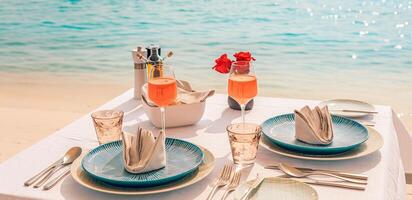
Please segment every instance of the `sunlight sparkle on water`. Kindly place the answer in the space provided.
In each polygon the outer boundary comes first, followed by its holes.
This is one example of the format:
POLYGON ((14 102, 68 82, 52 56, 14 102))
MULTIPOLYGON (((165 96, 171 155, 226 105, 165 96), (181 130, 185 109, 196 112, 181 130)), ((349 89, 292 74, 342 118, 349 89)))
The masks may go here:
POLYGON ((394 48, 397 49, 402 49, 402 46, 400 45, 395 45, 394 48))
POLYGON ((355 54, 353 54, 352 57, 352 59, 357 59, 357 55, 355 54))

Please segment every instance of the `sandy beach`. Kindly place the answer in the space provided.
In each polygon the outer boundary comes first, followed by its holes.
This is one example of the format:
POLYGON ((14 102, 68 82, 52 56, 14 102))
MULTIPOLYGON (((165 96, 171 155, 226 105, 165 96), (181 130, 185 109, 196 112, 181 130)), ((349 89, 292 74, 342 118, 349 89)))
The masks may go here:
MULTIPOLYGON (((89 74, 61 75, 42 73, 9 73, 1 72, 0 77, 0 119, 3 131, 0 134, 0 162, 4 161, 20 151, 26 148, 69 123, 87 113, 128 89, 132 86, 132 79, 120 78, 120 81, 113 78, 89 74)), ((324 95, 316 94, 288 93, 284 91, 276 94, 265 90, 261 91, 262 96, 281 96, 286 97, 314 99, 333 98, 333 94, 324 95)), ((401 118, 411 131, 412 128, 412 117, 404 114, 401 118)), ((395 106, 395 110, 400 114, 403 107, 395 106)), ((371 103, 384 103, 386 101, 378 100, 371 103)), ((224 88, 218 88, 218 92, 224 92, 224 88)))
POLYGON ((108 83, 97 78, 87 79, 78 75, 74 77, 39 74, 34 73, 28 74, 23 74, 1 73, 0 86, 0 119, 2 126, 0 145, 0 162, 4 161, 20 151, 26 148, 69 123, 85 114, 128 89, 129 85, 125 84, 121 85, 114 82, 108 83))

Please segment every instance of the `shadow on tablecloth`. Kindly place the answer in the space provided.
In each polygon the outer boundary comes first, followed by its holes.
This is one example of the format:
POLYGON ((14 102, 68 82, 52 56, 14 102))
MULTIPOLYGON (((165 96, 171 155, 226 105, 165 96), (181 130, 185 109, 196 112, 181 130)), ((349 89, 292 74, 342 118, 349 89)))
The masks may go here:
POLYGON ((226 127, 230 124, 232 123, 233 119, 241 117, 240 116, 240 111, 236 111, 229 108, 226 108, 226 109, 222 111, 220 118, 216 119, 216 120, 211 122, 207 128, 205 132, 210 133, 225 133, 226 131, 226 127))

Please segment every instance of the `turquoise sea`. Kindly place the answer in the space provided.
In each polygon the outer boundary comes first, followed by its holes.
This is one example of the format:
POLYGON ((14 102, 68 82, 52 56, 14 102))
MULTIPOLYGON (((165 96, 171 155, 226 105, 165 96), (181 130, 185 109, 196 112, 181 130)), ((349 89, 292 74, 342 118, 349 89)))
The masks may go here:
POLYGON ((222 0, 188 1, 163 1, 65 0, 1 0, 0 13, 0 71, 15 72, 45 72, 74 74, 86 74, 90 73, 118 77, 119 82, 131 80, 132 63, 130 50, 140 44, 160 44, 164 51, 172 50, 176 54, 169 60, 174 63, 177 77, 191 81, 200 88, 212 87, 222 90, 226 86, 225 76, 216 73, 211 70, 215 58, 224 53, 232 54, 237 51, 251 51, 256 59, 255 65, 262 95, 312 98, 350 97, 364 99, 379 103, 402 104, 402 108, 408 107, 405 102, 412 96, 412 0, 395 1, 391 0, 369 1, 356 0, 338 1, 324 0, 298 1, 292 0, 282 1, 236 1, 222 0))

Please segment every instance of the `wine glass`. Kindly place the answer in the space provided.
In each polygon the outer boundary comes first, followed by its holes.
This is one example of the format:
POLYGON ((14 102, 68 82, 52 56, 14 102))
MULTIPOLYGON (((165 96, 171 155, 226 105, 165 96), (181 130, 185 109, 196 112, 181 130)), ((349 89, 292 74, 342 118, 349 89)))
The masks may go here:
POLYGON ((171 67, 163 63, 158 63, 152 67, 149 73, 148 78, 148 95, 151 101, 152 101, 160 108, 161 114, 161 118, 162 130, 165 134, 165 107, 175 103, 177 95, 177 86, 173 71, 171 67))
POLYGON ((228 86, 228 92, 229 96, 233 98, 237 102, 240 104, 241 109, 241 113, 242 123, 245 124, 245 107, 247 103, 257 95, 257 81, 251 61, 236 61, 232 63, 230 73, 229 71, 228 86))

